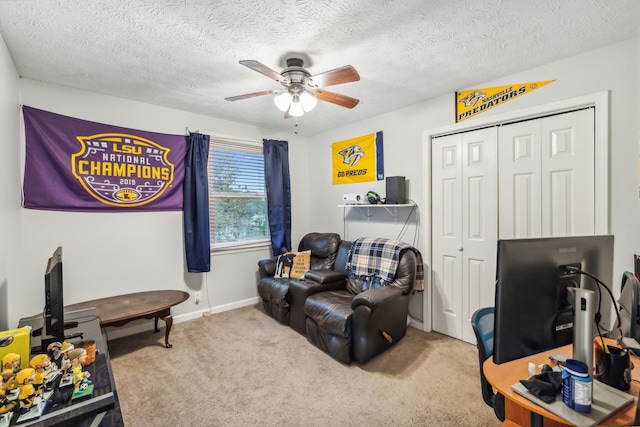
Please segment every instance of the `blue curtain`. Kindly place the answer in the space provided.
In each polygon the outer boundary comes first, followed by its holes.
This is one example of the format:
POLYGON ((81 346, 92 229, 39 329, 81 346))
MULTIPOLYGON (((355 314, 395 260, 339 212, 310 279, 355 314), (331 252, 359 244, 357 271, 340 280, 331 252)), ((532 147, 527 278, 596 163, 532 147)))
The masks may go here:
POLYGON ((185 165, 184 194, 184 230, 187 267, 189 273, 210 272, 210 258, 209 205, 207 167, 210 136, 197 133, 190 133, 185 165))
POLYGON ((279 255, 291 250, 291 198, 288 151, 288 142, 284 141, 263 139, 263 144, 265 175, 265 181, 268 210, 268 217, 273 255, 279 255))

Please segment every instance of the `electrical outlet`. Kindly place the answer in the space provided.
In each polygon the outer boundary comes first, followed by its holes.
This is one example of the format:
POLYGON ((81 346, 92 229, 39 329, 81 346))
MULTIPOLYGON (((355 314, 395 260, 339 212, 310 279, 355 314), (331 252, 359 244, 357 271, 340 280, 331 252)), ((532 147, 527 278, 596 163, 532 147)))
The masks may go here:
POLYGON ((201 292, 197 291, 194 294, 195 305, 196 304, 198 304, 201 300, 201 292))

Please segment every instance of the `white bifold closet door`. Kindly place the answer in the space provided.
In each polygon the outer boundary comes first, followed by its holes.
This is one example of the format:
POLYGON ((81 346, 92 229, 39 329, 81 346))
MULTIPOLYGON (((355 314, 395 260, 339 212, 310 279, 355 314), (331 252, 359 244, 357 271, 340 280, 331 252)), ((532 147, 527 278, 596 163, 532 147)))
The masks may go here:
POLYGON ((501 239, 515 238, 590 235, 595 233, 595 188, 594 115, 593 108, 499 127, 499 235, 501 239))
POLYGON ((586 235, 595 233, 594 136, 593 109, 588 109, 523 122, 439 137, 432 139, 432 322, 435 331, 472 343, 476 341, 470 323, 471 316, 477 308, 494 305, 497 239, 513 238, 586 235))
POLYGON ((479 304, 491 306, 495 277, 495 258, 497 234, 497 128, 491 128, 441 137, 432 140, 432 201, 433 239, 432 250, 433 330, 470 342, 476 341, 470 325, 470 310, 479 304))

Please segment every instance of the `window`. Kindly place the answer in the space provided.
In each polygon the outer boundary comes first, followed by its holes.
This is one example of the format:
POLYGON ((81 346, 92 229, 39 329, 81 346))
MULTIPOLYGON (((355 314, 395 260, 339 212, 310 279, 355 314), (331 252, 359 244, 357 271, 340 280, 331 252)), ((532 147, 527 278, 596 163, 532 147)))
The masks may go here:
POLYGON ((211 137, 209 155, 209 186, 210 232, 212 250, 216 250, 263 244, 270 242, 267 212, 267 205, 264 180, 264 160, 262 144, 258 142, 242 141, 211 137))

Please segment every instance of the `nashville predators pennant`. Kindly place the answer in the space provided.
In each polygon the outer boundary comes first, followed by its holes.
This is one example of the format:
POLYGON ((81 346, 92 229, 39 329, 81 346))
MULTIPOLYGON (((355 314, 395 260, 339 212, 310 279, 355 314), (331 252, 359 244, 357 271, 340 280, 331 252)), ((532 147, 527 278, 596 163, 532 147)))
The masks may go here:
POLYGON ((332 182, 334 185, 375 181, 384 179, 383 150, 383 134, 380 130, 379 132, 333 143, 332 146, 332 182))
POLYGON ((543 81, 488 88, 474 89, 456 92, 456 123, 465 120, 499 105, 521 96, 555 81, 555 80, 543 81))

